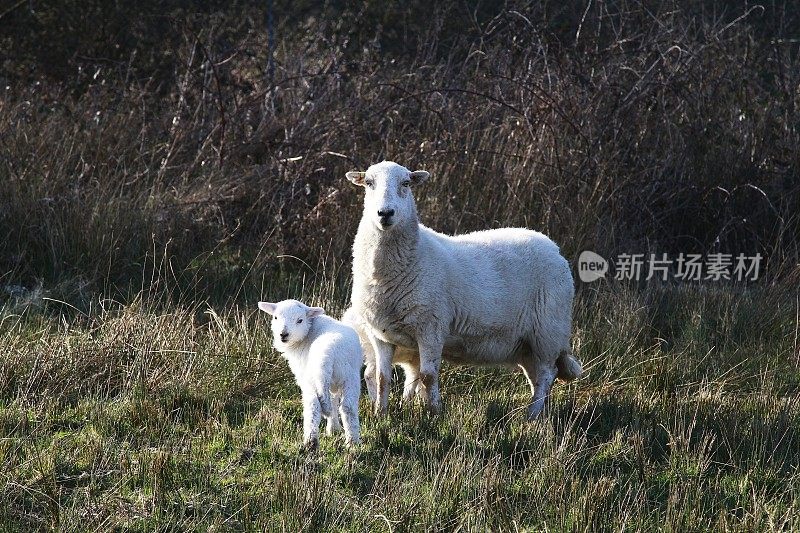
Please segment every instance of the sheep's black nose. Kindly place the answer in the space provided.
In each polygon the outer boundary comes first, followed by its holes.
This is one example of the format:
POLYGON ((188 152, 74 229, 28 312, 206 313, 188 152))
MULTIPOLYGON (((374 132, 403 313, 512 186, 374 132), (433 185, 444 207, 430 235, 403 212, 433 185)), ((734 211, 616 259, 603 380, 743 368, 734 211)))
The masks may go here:
POLYGON ((396 210, 392 209, 386 209, 384 210, 378 210, 378 213, 379 217, 384 218, 388 218, 393 216, 396 210))
POLYGON ((282 341, 286 341, 289 335, 288 333, 281 333, 280 336, 282 341))

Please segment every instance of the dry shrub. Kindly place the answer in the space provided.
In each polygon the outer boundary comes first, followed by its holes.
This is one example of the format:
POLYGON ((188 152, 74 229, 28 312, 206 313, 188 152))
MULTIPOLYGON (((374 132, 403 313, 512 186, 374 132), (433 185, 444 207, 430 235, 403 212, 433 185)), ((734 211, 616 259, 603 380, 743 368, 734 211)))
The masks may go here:
MULTIPOLYGON (((280 255, 298 256, 313 266, 324 257, 346 263, 360 211, 359 193, 344 182, 344 172, 385 158, 431 171, 435 179, 417 193, 423 222, 443 231, 453 232, 508 225, 528 226, 549 233, 570 256, 587 247, 608 255, 620 252, 724 252, 766 255, 773 275, 798 256, 798 102, 797 13, 789 2, 754 7, 674 2, 514 2, 483 9, 461 4, 344 7, 276 4, 274 75, 270 76, 263 6, 244 2, 230 7, 202 4, 203 10, 170 9, 152 27, 170 30, 160 46, 147 40, 148 26, 133 25, 142 41, 124 41, 129 55, 110 64, 77 52, 68 58, 72 71, 29 74, 18 65, 46 65, 35 53, 4 64, 3 74, 9 81, 0 109, 4 163, 0 168, 0 221, 9 237, 0 243, 0 272, 6 280, 60 279, 78 274, 111 290, 132 280, 146 280, 164 256, 176 278, 189 271, 193 289, 212 283, 231 264, 253 265, 246 275, 278 267, 280 255)), ((25 11, 9 14, 24 21, 25 11)))

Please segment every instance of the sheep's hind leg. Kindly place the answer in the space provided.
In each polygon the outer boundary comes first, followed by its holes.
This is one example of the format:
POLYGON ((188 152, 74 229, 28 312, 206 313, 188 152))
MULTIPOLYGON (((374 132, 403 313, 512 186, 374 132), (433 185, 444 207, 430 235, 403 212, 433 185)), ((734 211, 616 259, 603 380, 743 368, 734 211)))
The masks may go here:
POLYGON ((538 418, 548 403, 551 388, 555 380, 557 372, 555 365, 550 366, 541 364, 532 357, 526 359, 519 364, 523 371, 528 381, 531 388, 532 400, 528 410, 528 420, 532 421, 538 418))
POLYGON ((402 400, 403 404, 411 403, 416 395, 421 392, 421 383, 418 365, 414 365, 410 363, 402 363, 399 365, 403 368, 405 379, 402 400))
POLYGON ((377 371, 375 355, 370 342, 363 345, 365 365, 364 370, 364 379, 371 404, 375 405, 377 401, 377 371))

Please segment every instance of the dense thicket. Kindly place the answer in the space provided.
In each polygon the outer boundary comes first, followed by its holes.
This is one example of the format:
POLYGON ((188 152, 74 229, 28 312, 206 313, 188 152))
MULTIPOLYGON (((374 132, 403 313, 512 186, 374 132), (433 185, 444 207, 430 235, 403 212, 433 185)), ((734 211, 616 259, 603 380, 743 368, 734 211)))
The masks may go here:
POLYGON ((29 284, 79 278, 82 287, 105 289, 137 285, 163 263, 187 287, 203 287, 235 274, 236 280, 274 270, 283 255, 297 256, 312 265, 318 260, 345 262, 360 211, 359 193, 343 180, 344 172, 385 158, 430 171, 434 179, 418 193, 423 221, 448 232, 523 224, 549 233, 571 258, 587 247, 609 256, 620 252, 763 253, 771 274, 783 274, 798 261, 798 156, 800 11, 790 2, 752 3, 670 1, 453 3, 416 2, 189 2, 91 2, 21 2, 0 13, 1 80, 0 129, 0 282, 29 284))

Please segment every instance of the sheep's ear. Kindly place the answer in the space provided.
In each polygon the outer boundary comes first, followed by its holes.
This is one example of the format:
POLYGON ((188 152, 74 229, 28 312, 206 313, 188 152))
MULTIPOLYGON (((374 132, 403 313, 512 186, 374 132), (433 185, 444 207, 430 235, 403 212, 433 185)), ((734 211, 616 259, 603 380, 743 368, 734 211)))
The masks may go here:
POLYGON ((363 186, 365 185, 364 181, 366 172, 354 171, 350 171, 346 173, 347 179, 352 183, 359 186, 363 186))
POLYGON ((263 311, 269 313, 270 315, 274 315, 277 304, 268 302, 263 302, 263 301, 258 303, 258 308, 263 311))
POLYGON ((325 313, 324 309, 320 307, 309 307, 306 312, 306 314, 308 318, 312 318, 321 315, 325 313))
POLYGON ((416 171, 410 172, 410 176, 411 180, 414 185, 419 185, 427 181, 430 176, 429 172, 422 170, 418 170, 416 171))

